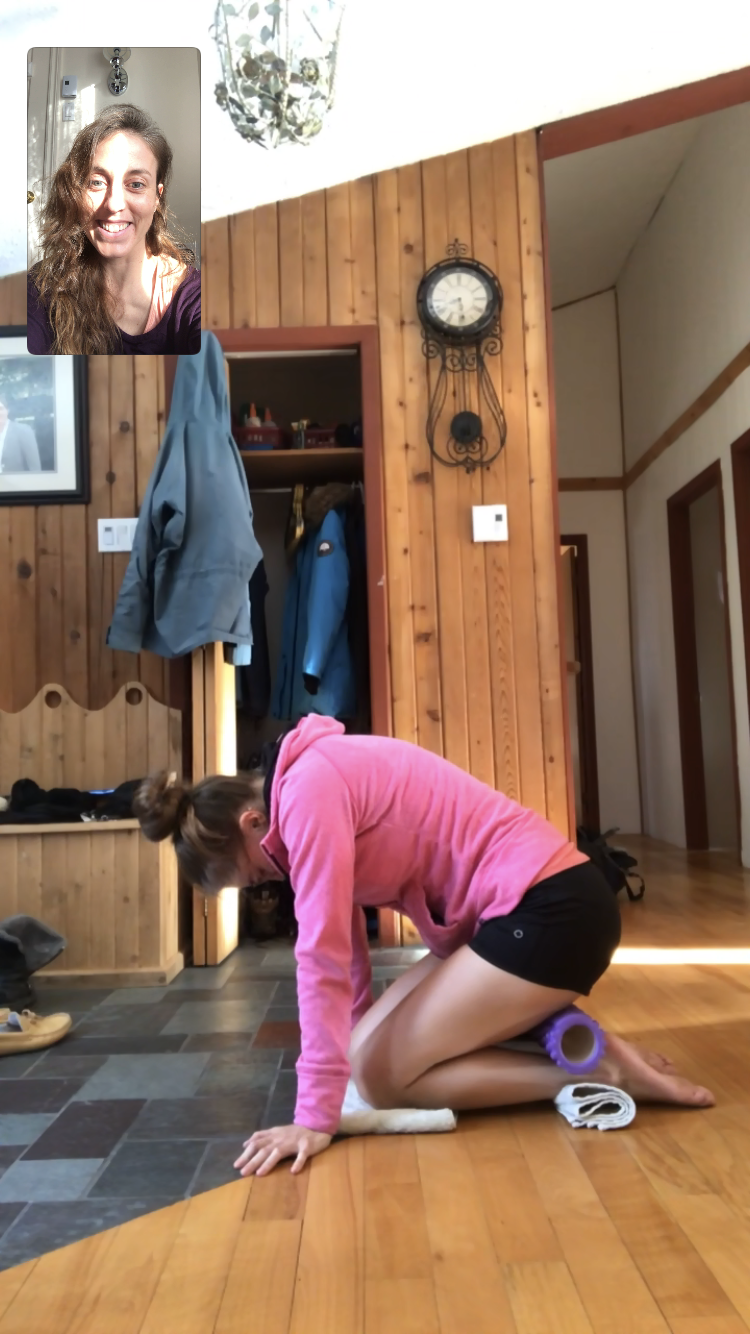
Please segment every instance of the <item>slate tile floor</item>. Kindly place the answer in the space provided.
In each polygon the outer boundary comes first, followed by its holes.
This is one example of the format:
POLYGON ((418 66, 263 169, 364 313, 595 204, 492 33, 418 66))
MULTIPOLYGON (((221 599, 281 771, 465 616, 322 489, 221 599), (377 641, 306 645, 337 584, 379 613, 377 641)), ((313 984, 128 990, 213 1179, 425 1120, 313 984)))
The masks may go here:
MULTIPOLYGON (((188 968, 168 987, 107 990, 39 984, 37 1009, 41 1014, 64 1011, 72 1015, 75 1027, 62 1043, 46 1051, 0 1058, 0 1269, 8 1268, 91 1234, 236 1179, 233 1163, 244 1141, 256 1128, 293 1120, 299 1035, 294 957, 291 947, 279 942, 265 948, 247 942, 219 968, 188 968)), ((373 955, 374 994, 378 994, 422 953, 414 950, 374 950, 373 955)))

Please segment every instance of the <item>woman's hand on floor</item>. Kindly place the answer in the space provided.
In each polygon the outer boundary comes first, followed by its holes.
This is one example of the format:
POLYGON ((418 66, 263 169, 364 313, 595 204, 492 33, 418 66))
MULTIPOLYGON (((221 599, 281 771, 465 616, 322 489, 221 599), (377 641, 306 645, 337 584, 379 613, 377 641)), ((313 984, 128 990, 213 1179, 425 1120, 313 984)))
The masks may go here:
POLYGON ((300 1172, 306 1161, 324 1150, 330 1145, 333 1136, 297 1125, 290 1125, 258 1131, 244 1144, 244 1152, 234 1164, 242 1176, 255 1175, 266 1175, 283 1159, 293 1156, 295 1160, 291 1168, 292 1173, 300 1172))

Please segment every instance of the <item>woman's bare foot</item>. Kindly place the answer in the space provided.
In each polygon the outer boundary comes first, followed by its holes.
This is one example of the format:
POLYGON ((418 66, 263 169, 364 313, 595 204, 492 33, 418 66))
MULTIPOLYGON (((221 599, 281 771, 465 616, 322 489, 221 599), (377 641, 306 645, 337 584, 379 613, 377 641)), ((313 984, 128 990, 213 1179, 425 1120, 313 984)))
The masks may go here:
POLYGON ((654 1069, 667 1074, 676 1074, 678 1073, 674 1064, 670 1059, 662 1054, 634 1044, 628 1044, 635 1048, 646 1062, 654 1069))
POLYGON ((714 1106, 715 1098, 710 1091, 678 1075, 667 1059, 647 1050, 641 1050, 616 1035, 607 1034, 607 1052, 598 1070, 593 1077, 629 1092, 635 1100, 664 1102, 697 1107, 714 1106))
MULTIPOLYGON (((663 1054, 633 1043, 627 1043, 630 1048, 636 1050, 647 1063, 654 1069, 663 1073, 676 1075, 678 1072, 672 1060, 663 1054)), ((607 1033, 607 1044, 611 1051, 615 1035, 607 1033)))

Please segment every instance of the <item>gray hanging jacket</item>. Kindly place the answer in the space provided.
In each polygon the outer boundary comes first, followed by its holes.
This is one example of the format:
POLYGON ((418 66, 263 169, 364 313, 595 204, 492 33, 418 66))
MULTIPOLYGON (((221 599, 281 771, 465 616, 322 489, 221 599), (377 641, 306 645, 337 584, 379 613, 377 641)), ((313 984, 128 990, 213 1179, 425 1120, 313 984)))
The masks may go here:
POLYGON ((200 353, 178 357, 168 425, 142 505, 127 570, 120 589, 106 641, 110 648, 138 653, 142 648, 169 659, 187 654, 197 648, 216 641, 240 645, 235 661, 249 661, 252 638, 248 584, 263 554, 253 531, 252 510, 245 471, 232 432, 223 354, 215 334, 203 330, 200 353))

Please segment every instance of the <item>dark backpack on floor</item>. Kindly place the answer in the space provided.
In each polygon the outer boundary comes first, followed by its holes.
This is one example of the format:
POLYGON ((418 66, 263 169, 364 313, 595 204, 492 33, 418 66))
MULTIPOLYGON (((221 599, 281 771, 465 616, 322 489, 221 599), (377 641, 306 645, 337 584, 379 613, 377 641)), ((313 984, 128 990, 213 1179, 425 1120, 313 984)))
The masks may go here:
POLYGON ((645 892, 644 879, 636 869, 637 859, 623 849, 610 846, 606 840, 618 832, 617 828, 610 829, 605 834, 582 827, 577 828, 577 844, 579 851, 588 856, 594 865, 601 871, 610 887, 616 894, 625 888, 630 901, 642 900, 645 892), (633 887, 632 881, 636 882, 636 888, 633 887))

